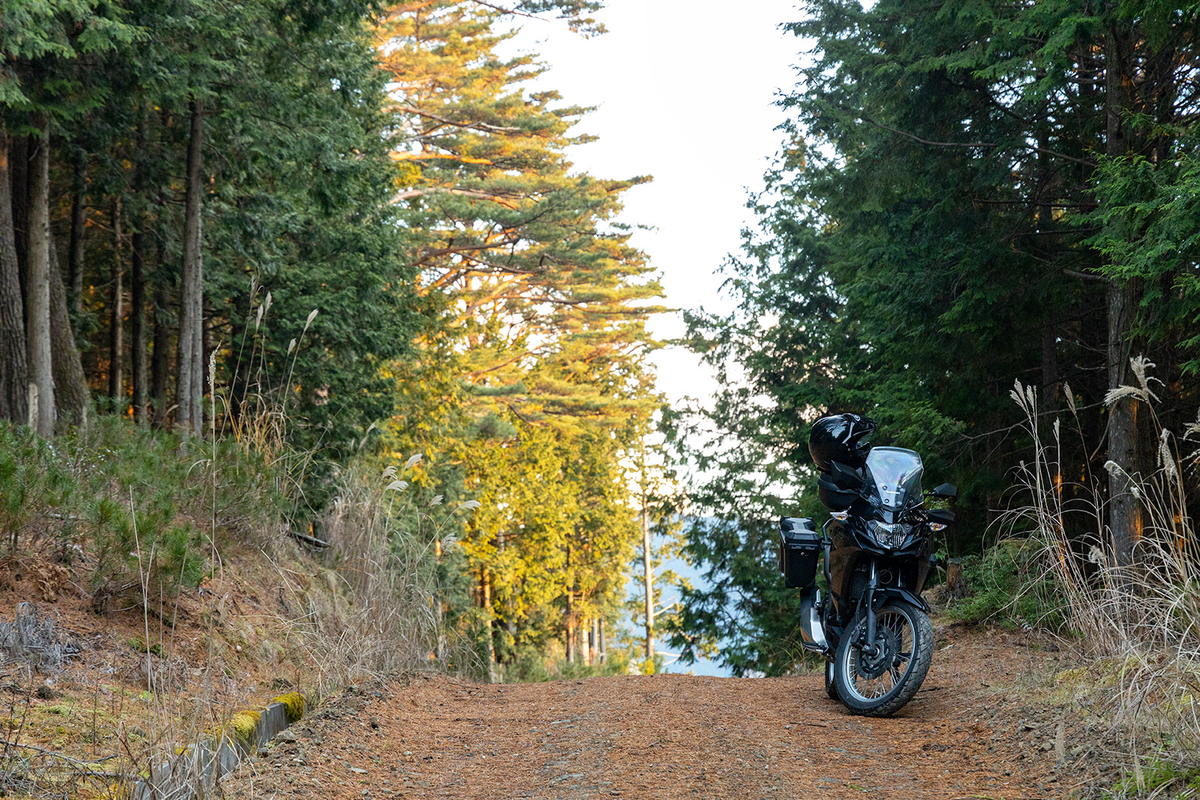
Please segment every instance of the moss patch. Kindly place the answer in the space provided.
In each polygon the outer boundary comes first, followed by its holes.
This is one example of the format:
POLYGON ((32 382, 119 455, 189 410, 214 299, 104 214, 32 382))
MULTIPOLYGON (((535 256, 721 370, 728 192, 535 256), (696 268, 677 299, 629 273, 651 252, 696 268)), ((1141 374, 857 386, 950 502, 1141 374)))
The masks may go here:
POLYGON ((285 716, 289 724, 294 724, 302 718, 306 710, 306 700, 304 696, 298 692, 290 692, 272 699, 272 703, 282 703, 285 709, 285 716))
POLYGON ((224 730, 235 741, 245 744, 249 744, 254 736, 262 713, 258 711, 242 711, 232 716, 225 725, 224 730))

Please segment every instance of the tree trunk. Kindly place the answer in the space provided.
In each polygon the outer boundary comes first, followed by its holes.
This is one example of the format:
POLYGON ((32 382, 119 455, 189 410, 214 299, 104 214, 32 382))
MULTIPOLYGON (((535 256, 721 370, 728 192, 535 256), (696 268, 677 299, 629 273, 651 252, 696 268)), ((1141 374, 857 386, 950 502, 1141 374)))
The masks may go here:
POLYGON ((499 679, 497 674, 493 630, 494 626, 492 608, 490 578, 486 568, 480 567, 480 583, 481 603, 485 617, 485 647, 487 672, 489 683, 498 683, 499 679))
MULTIPOLYGON (((59 418, 86 427, 90 404, 90 392, 71 324, 68 310, 66 289, 59 269, 53 268, 50 277, 51 348, 56 404, 59 418)), ((49 242, 51 264, 58 264, 55 241, 52 236, 49 242)))
POLYGON ((18 136, 10 140, 11 193, 13 221, 23 303, 28 309, 27 286, 28 237, 29 225, 29 175, 30 143, 33 137, 27 136, 18 136))
POLYGON ((654 613, 653 580, 651 546, 648 519, 647 498, 643 492, 642 525, 643 545, 644 589, 645 594, 644 603, 645 625, 645 656, 652 665, 655 656, 654 639, 654 613))
POLYGON ((965 578, 962 558, 950 558, 947 563, 947 575, 946 586, 949 597, 955 599, 961 599, 970 595, 970 588, 965 578))
POLYGON ((114 412, 119 416, 124 414, 124 274, 124 238, 122 234, 121 204, 118 198, 113 204, 112 217, 114 242, 112 292, 110 306, 110 349, 108 393, 113 405, 114 412))
MULTIPOLYGON (((572 664, 575 660, 575 616, 573 583, 568 585, 566 596, 565 630, 566 661, 572 664)), ((568 576, 570 573, 570 548, 568 547, 568 556, 567 560, 568 576)))
POLYGON ((51 334, 50 313, 50 279, 51 275, 49 209, 49 123, 44 113, 35 116, 35 125, 43 133, 35 146, 30 165, 30 195, 27 268, 28 278, 27 296, 28 300, 26 325, 30 380, 37 388, 37 418, 33 421, 40 436, 50 438, 54 433, 56 412, 50 339, 51 334))
POLYGON ((133 415, 136 423, 144 426, 147 421, 147 344, 145 320, 146 301, 145 294, 145 235, 142 229, 145 223, 145 214, 135 221, 135 231, 132 237, 131 260, 131 305, 130 309, 132 393, 133 415))
POLYGON ((28 377, 24 303, 22 298, 12 208, 9 161, 9 139, 7 131, 0 121, 0 418, 7 419, 16 424, 25 424, 28 420, 28 377))
MULTIPOLYGON (((1134 547, 1141 536, 1142 520, 1140 505, 1133 495, 1131 476, 1138 471, 1138 406, 1134 398, 1123 398, 1114 403, 1110 409, 1108 458, 1118 468, 1109 470, 1109 524, 1111 532, 1114 564, 1120 566, 1131 564, 1134 547)), ((1113 19, 1107 32, 1105 54, 1106 156, 1121 157, 1131 151, 1125 116, 1131 107, 1130 81, 1126 73, 1126 60, 1132 53, 1132 35, 1123 22, 1113 19)), ((1108 290, 1107 305, 1108 326, 1107 349, 1108 383, 1110 390, 1129 383, 1132 348, 1130 339, 1140 299, 1136 284, 1131 281, 1113 281, 1108 290)))
POLYGON ((177 406, 176 423, 186 435, 202 435, 203 412, 202 401, 203 392, 202 269, 201 247, 202 237, 201 219, 202 209, 202 166, 203 108, 199 99, 193 99, 191 103, 191 121, 188 152, 183 261, 180 304, 179 357, 177 367, 177 406))
POLYGON ((1051 309, 1043 320, 1042 333, 1042 410, 1052 421, 1059 406, 1060 381, 1057 351, 1058 328, 1055 313, 1051 309))
MULTIPOLYGON (((1120 468, 1109 470, 1109 522, 1111 530, 1114 564, 1125 567, 1132 562, 1134 548, 1141 537, 1143 524, 1140 504, 1134 495, 1132 476, 1138 472, 1139 454, 1138 430, 1139 402, 1128 396, 1115 402, 1110 409, 1108 459, 1120 468)), ((1136 292, 1132 281, 1121 285, 1111 285, 1108 291, 1108 371, 1110 388, 1136 383, 1130 368, 1131 346, 1129 336, 1137 306, 1136 292)))
POLYGON ((169 421, 170 392, 169 379, 170 371, 171 331, 169 312, 171 304, 170 291, 163 274, 167 268, 160 259, 154 291, 153 320, 153 348, 151 370, 151 400, 153 408, 153 425, 157 428, 165 428, 169 421))
MULTIPOLYGON (((145 228, 147 217, 144 207, 139 204, 135 208, 132 224, 133 232, 131 242, 131 301, 130 306, 132 406, 135 423, 144 426, 147 422, 147 343, 145 327, 146 300, 145 293, 145 249, 146 245, 145 228)), ((133 188, 137 198, 142 199, 146 194, 146 170, 142 160, 145 156, 149 115, 144 106, 135 139, 138 152, 134 168, 133 188)))
POLYGON ((75 166, 68 259, 68 307, 74 324, 78 325, 82 315, 83 276, 85 253, 85 234, 87 215, 87 161, 84 155, 75 166))
POLYGON ((589 649, 589 665, 595 665, 599 664, 599 644, 598 623, 598 619, 592 619, 588 639, 589 649))

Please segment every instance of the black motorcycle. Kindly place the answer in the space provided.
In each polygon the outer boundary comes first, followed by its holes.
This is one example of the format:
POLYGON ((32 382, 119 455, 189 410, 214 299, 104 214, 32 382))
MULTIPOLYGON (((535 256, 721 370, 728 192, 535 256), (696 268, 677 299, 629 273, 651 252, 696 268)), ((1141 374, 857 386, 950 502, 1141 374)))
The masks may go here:
MULTIPOLYGON (((818 497, 832 515, 819 534, 810 518, 781 518, 781 567, 787 586, 801 590, 801 631, 805 648, 826 658, 825 687, 830 698, 840 700, 852 713, 873 716, 890 716, 910 701, 926 678, 935 644, 928 607, 920 595, 936 559, 931 555, 931 533, 945 528, 955 517, 948 509, 927 509, 921 486, 923 465, 916 451, 893 447, 871 447, 870 440, 876 429, 875 421, 851 413, 819 419, 810 433, 809 450, 819 470, 818 497), (823 573, 830 593, 827 599, 816 585, 816 567, 823 552, 823 573)), ((957 495, 953 484, 942 484, 929 494, 946 500, 957 495)))

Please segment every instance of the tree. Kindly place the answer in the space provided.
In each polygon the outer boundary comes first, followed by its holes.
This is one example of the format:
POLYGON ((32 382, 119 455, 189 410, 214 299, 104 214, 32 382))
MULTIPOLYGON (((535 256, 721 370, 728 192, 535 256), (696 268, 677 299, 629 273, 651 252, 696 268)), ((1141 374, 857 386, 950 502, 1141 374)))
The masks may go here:
POLYGON ((403 404, 391 431, 396 449, 429 451, 442 466, 436 478, 451 498, 464 491, 483 503, 463 541, 486 626, 487 651, 511 663, 519 650, 545 650, 557 638, 568 661, 591 661, 602 620, 615 616, 638 529, 620 461, 633 448, 655 405, 641 361, 653 346, 644 322, 657 308, 643 304, 661 293, 642 255, 628 245, 628 229, 617 220, 621 193, 645 179, 610 181, 572 172, 564 150, 586 139, 570 133, 584 109, 559 106, 555 92, 525 93, 521 85, 542 70, 530 55, 501 60, 495 50, 510 35, 497 32, 503 12, 472 2, 440 2, 390 9, 377 28, 377 42, 393 87, 394 155, 403 177, 394 201, 412 237, 406 249, 409 263, 420 270, 421 301, 428 317, 416 361, 395 368, 403 404))
POLYGON ((18 424, 27 420, 27 352, 25 338, 24 304, 20 284, 20 267, 18 263, 12 210, 11 181, 9 161, 9 135, 6 128, 0 127, 0 367, 0 417, 18 424))
MULTIPOLYGON (((36 396, 36 428, 42 436, 53 436, 58 410, 56 402, 53 353, 67 358, 74 353, 51 347, 52 285, 61 279, 51 261, 50 194, 51 131, 53 123, 78 109, 68 89, 80 55, 109 51, 137 36, 136 29, 120 21, 118 12, 100 6, 96 0, 46 0, 6 7, 0 45, 4 68, 0 72, 0 107, 9 115, 16 116, 34 135, 30 140, 30 150, 20 155, 20 172, 28 182, 28 197, 9 197, 29 229, 16 253, 19 264, 24 253, 25 291, 25 332, 31 402, 36 396)), ((25 371, 19 351, 10 345, 4 355, 8 359, 2 367, 18 379, 25 371)), ((5 292, 6 314, 11 320, 15 308, 14 300, 5 292)), ((17 223, 7 214, 0 214, 0 227, 17 223)), ((0 239, 17 241, 14 234, 0 229, 0 239)), ((61 369, 70 372, 75 365, 62 364, 61 369)), ((22 193, 26 182, 19 181, 22 193)))
POLYGON ((28 245, 26 328, 32 403, 36 404, 36 429, 41 436, 50 437, 54 435, 56 415, 53 374, 51 358, 50 297, 51 266, 50 261, 49 190, 50 133, 48 117, 43 114, 34 117, 34 125, 40 135, 30 162, 30 203, 28 245))
MULTIPOLYGON (((689 611, 701 629, 720 613, 723 591, 736 585, 765 603, 779 581, 755 531, 777 513, 815 509, 808 494, 784 503, 789 488, 812 484, 805 445, 810 422, 826 413, 858 410, 881 420, 880 442, 913 447, 925 454, 927 472, 960 484, 958 535, 947 543, 952 551, 976 550, 1024 442, 1011 435, 1016 412, 1005 399, 1014 378, 1039 384, 1052 414, 1066 388, 1093 398, 1126 381, 1129 356, 1158 339, 1153 358, 1174 364, 1171 327, 1150 322, 1173 304, 1142 301, 1142 277, 1107 260, 1129 236, 1130 181, 1108 190, 1131 148, 1156 165, 1180 157, 1178 131, 1196 110, 1190 84, 1194 15, 1170 4, 1048 2, 1031 4, 879 2, 866 10, 855 2, 810 2, 808 18, 787 27, 815 43, 813 64, 803 70, 804 84, 780 103, 792 113, 782 155, 753 204, 761 221, 727 269, 738 310, 725 318, 691 314, 692 343, 714 364, 741 364, 744 381, 722 371, 727 387, 707 417, 730 436, 702 456, 711 466, 766 476, 760 503, 715 480, 694 490, 700 507, 719 521, 691 528, 692 555, 716 569, 714 591, 689 600, 689 611), (740 519, 747 529, 744 541, 725 534, 740 519)), ((1099 407, 1081 407, 1082 422, 1094 434, 1110 433, 1107 458, 1064 442, 1060 456, 1066 473, 1114 462, 1109 504, 1114 562, 1127 563, 1138 528, 1122 475, 1138 471, 1141 430, 1119 401, 1107 419, 1099 407)), ((751 635, 732 657, 769 660, 770 638, 786 634, 761 605, 749 612, 751 635)), ((1194 394, 1173 378, 1169 414, 1194 416, 1194 394)))
POLYGON ((187 155, 186 194, 180 310, 179 350, 177 380, 177 425, 189 435, 203 435, 203 387, 204 379, 202 234, 202 150, 204 123, 203 103, 199 98, 192 98, 189 111, 190 125, 187 155))

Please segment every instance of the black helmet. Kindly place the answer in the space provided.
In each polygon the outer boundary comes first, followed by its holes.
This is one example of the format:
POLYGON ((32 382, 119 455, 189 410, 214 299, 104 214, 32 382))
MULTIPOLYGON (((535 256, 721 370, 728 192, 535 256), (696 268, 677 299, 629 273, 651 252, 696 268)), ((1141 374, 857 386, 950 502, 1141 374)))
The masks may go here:
POLYGON ((855 469, 863 467, 870 448, 869 440, 876 430, 878 424, 872 419, 852 413, 846 413, 821 418, 812 427, 809 439, 809 451, 814 462, 821 471, 828 473, 833 471, 833 462, 839 462, 855 469))

